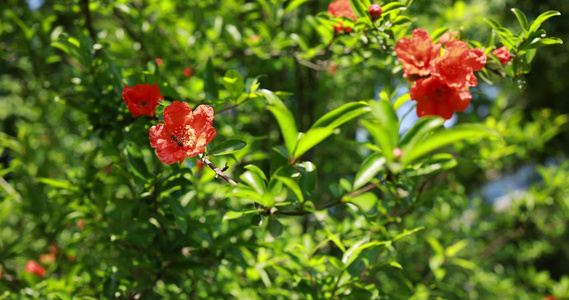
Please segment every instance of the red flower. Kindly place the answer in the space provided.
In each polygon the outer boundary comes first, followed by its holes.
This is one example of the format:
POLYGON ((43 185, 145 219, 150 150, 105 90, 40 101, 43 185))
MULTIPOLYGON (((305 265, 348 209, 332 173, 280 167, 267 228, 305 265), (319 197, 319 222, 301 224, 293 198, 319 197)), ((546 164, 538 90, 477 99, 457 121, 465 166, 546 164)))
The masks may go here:
POLYGON ((338 22, 339 25, 335 26, 333 26, 334 29, 337 34, 339 34, 343 32, 345 28, 342 22, 338 22))
POLYGON ((395 49, 398 58, 403 64, 404 77, 407 77, 411 75, 428 76, 431 72, 432 63, 440 56, 440 45, 433 45, 432 40, 427 32, 424 29, 418 28, 414 30, 413 29, 412 38, 402 37, 397 43, 395 49))
POLYGON ((355 14, 351 8, 350 1, 351 0, 337 0, 335 1, 330 3, 328 9, 328 13, 333 16, 336 17, 346 17, 352 19, 353 21, 357 21, 356 15, 355 14))
POLYGON ((468 106, 471 100, 471 93, 466 89, 460 89, 452 88, 439 78, 435 76, 428 77, 430 78, 419 79, 413 83, 410 89, 410 97, 417 102, 417 115, 420 117, 432 115, 437 115, 449 120, 453 116, 453 111, 464 111, 468 106))
POLYGON ((371 4, 369 8, 368 7, 368 12, 372 19, 373 20, 375 20, 381 17, 382 11, 382 7, 378 4, 371 4))
POLYGON ((440 36, 441 37, 437 40, 436 44, 440 44, 441 46, 445 46, 450 40, 458 36, 458 31, 453 31, 455 32, 447 32, 440 36))
POLYGON ((557 298, 552 295, 547 295, 549 296, 546 296, 544 300, 557 300, 557 298))
POLYGON ((40 265, 36 262, 32 260, 31 260, 29 261, 28 261, 25 267, 25 271, 29 273, 34 274, 40 277, 44 277, 45 275, 45 269, 40 265))
POLYGON ((124 101, 127 105, 129 110, 133 115, 134 118, 140 115, 146 115, 152 117, 155 113, 155 108, 158 104, 158 101, 165 99, 160 93, 159 87, 155 84, 151 86, 147 84, 138 84, 133 87, 125 86, 123 89, 122 96, 124 101))
POLYGON ((163 60, 160 58, 155 58, 155 61, 159 67, 163 65, 163 60))
POLYGON ((506 64, 511 58, 511 56, 509 51, 504 45, 503 47, 493 50, 492 53, 494 55, 498 58, 501 64, 506 64))
POLYGON ((216 131, 212 126, 214 116, 214 112, 213 108, 207 105, 199 105, 193 113, 188 104, 175 101, 164 109, 164 123, 159 124, 151 127, 149 135, 151 147, 157 148, 157 156, 163 163, 172 164, 178 161, 180 164, 184 161, 185 157, 192 157, 204 152, 207 144, 214 138, 216 131))
POLYGON ((468 44, 461 40, 453 40, 448 42, 444 54, 435 60, 433 67, 432 74, 439 77, 442 81, 446 82, 450 87, 458 89, 464 89, 464 88, 477 85, 477 80, 473 72, 481 70, 484 66, 486 62, 486 56, 482 50, 478 48, 472 49, 468 49, 468 44))
POLYGON ((187 77, 189 77, 193 75, 193 69, 192 69, 188 67, 187 67, 183 69, 183 75, 187 77))

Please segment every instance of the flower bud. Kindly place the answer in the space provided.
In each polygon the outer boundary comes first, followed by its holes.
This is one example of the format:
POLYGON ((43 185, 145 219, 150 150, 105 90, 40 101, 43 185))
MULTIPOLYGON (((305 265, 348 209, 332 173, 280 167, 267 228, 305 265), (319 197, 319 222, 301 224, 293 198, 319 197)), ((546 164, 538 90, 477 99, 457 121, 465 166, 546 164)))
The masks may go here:
POLYGON ((374 21, 380 18, 382 13, 382 9, 380 5, 378 4, 373 4, 369 6, 368 12, 369 14, 374 21))
POLYGON ((25 267, 25 271, 29 273, 34 274, 40 277, 44 277, 45 275, 45 269, 40 265, 36 262, 31 260, 29 261, 28 261, 25 267))
POLYGON ((403 153, 401 149, 399 147, 395 147, 392 151, 392 153, 395 159, 400 159, 403 153))

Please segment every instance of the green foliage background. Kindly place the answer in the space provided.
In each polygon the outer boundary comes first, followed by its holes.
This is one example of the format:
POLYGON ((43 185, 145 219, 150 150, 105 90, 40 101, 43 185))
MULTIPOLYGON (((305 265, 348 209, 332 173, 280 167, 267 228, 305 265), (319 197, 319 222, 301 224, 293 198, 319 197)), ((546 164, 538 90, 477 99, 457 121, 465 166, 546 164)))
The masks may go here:
POLYGON ((335 37, 326 12, 328 1, 168 1, 47 1, 35 12, 19 0, 4 0, 0 6, 0 144, 2 151, 0 159, 0 299, 176 298, 307 299, 333 298, 358 299, 542 299, 548 295, 569 300, 569 195, 569 164, 565 162, 567 139, 567 43, 540 49, 523 81, 491 76, 494 86, 480 84, 468 112, 458 114, 458 123, 480 123, 500 133, 501 139, 461 141, 443 149, 452 154, 416 161, 399 176, 375 178, 373 190, 360 193, 353 183, 364 161, 378 150, 364 125, 369 116, 350 119, 336 128, 325 141, 306 152, 294 167, 288 166, 280 127, 266 105, 286 105, 299 131, 306 133, 321 116, 349 102, 379 98, 380 90, 391 100, 405 84, 392 51, 396 39, 421 26, 431 33, 444 26, 484 45, 493 29, 481 19, 492 17, 514 33, 521 30, 510 7, 520 8, 530 21, 546 10, 558 10, 563 14, 542 24, 548 35, 567 41, 567 1, 447 1, 416 1, 404 12, 411 20, 393 28, 392 36, 367 40, 356 34, 335 37), (156 111, 159 117, 169 100, 211 105, 218 111, 235 104, 235 108, 216 114, 214 146, 231 139, 247 141, 247 147, 230 155, 210 157, 217 166, 229 165, 228 176, 249 185, 233 189, 208 169, 199 172, 192 157, 182 165, 163 165, 148 144, 148 131, 160 118, 132 118, 120 96, 124 84, 157 83, 167 101, 156 111), (537 167, 537 180, 525 190, 514 194, 508 207, 497 210, 483 192, 484 185, 528 165, 537 167), (49 252, 50 244, 59 249, 55 261, 45 265, 48 274, 42 279, 24 271, 25 263, 49 252), (301 214, 277 207, 259 214, 250 198, 281 203, 299 203, 301 214), (274 90, 283 103, 255 92, 261 89, 274 90), (243 76, 241 90, 226 81, 243 76), (291 179, 303 189, 298 195, 286 179, 291 179), (191 77, 182 76, 185 67, 195 70, 191 77), (255 195, 242 196, 255 185, 255 195), (154 59, 161 58, 165 63, 158 67, 154 59), (86 221, 83 230, 77 226, 79 220, 86 221))

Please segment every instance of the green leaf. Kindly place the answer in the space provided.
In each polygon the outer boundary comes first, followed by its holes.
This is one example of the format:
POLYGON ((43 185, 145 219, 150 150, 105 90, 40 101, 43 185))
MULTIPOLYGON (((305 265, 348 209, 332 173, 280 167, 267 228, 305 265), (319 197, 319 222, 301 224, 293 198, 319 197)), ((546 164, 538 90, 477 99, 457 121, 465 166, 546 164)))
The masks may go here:
POLYGON ((406 5, 403 3, 395 1, 394 1, 381 6, 382 7, 382 14, 384 15, 392 11, 397 10, 402 10, 406 8, 406 5))
POLYGON ((310 0, 293 0, 289 2, 289 3, 286 7, 284 11, 285 15, 286 14, 292 11, 306 2, 310 0))
POLYGON ((52 179, 52 178, 39 177, 35 179, 37 180, 36 181, 50 186, 54 188, 63 189, 73 191, 79 191, 79 188, 75 186, 72 186, 70 182, 63 180, 52 179))
POLYGON ((333 133, 335 128, 331 127, 320 127, 311 129, 300 137, 297 143, 296 149, 294 151, 292 157, 296 159, 316 145, 329 136, 333 133))
POLYGON ((243 216, 259 212, 256 210, 249 210, 247 211, 238 212, 234 211, 229 211, 226 213, 225 214, 222 219, 223 222, 230 220, 237 219, 243 216))
POLYGON ((332 232, 328 227, 329 226, 324 226, 324 227, 326 230, 327 235, 328 239, 334 243, 342 252, 345 252, 346 250, 340 239, 339 240, 338 236, 333 233, 332 232))
POLYGON ((126 147, 126 149, 128 156, 129 166, 129 170, 135 175, 144 180, 148 179, 153 176, 149 172, 145 162, 142 154, 138 147, 133 143, 129 142, 126 147))
POLYGON ((406 170, 405 175, 409 177, 418 176, 423 176, 431 174, 437 172, 448 170, 455 167, 457 163, 456 159, 451 154, 445 153, 438 153, 431 156, 425 163, 421 163, 414 167, 416 170, 406 170))
POLYGON ((392 24, 395 25, 401 25, 405 24, 413 22, 412 21, 412 19, 410 17, 406 16, 397 16, 393 21, 392 19, 392 24))
POLYGON ((265 194, 266 190, 266 186, 264 181, 263 180, 260 175, 259 175, 255 172, 249 171, 245 171, 240 177, 241 181, 245 182, 246 183, 251 187, 260 195, 261 195, 265 194))
POLYGON ((398 235, 394 238, 393 237, 392 241, 395 241, 412 234, 425 228, 426 227, 423 226, 415 228, 411 230, 409 230, 405 229, 404 232, 398 235))
POLYGON ((269 217, 268 226, 269 231, 272 237, 273 236, 275 238, 279 237, 281 234, 283 230, 283 226, 277 219, 273 217, 269 217))
POLYGON ((264 179, 262 180, 268 181, 266 176, 262 170, 258 167, 258 166, 250 164, 243 167, 246 169, 256 173, 257 174, 262 178, 264 179))
POLYGON ((359 169, 355 177, 354 181, 353 190, 357 190, 366 184, 380 172, 384 169, 384 167, 386 160, 382 153, 376 153, 367 157, 362 164, 359 169))
POLYGON ((345 104, 327 113, 321 117, 313 124, 311 128, 322 127, 338 127, 348 121, 360 115, 370 111, 371 109, 367 103, 363 101, 353 102, 345 104))
POLYGON ((528 50, 540 48, 550 45, 559 44, 563 44, 563 41, 560 39, 555 37, 543 38, 539 38, 539 37, 534 39, 529 43, 530 44, 526 43, 519 49, 522 50, 528 50))
POLYGON ((511 10, 515 15, 518 20, 518 21, 524 32, 525 33, 527 33, 529 30, 529 26, 528 21, 524 13, 518 9, 514 8, 511 9, 511 10))
POLYGON ((300 188, 298 184, 292 179, 287 177, 279 176, 274 176, 273 178, 281 182, 291 189, 298 199, 300 203, 304 203, 304 197, 300 188))
POLYGON ((342 260, 344 264, 345 268, 346 268, 357 259, 361 252, 366 249, 371 247, 380 246, 385 246, 391 244, 389 241, 379 241, 365 242, 370 239, 366 237, 348 249, 344 254, 342 260))
POLYGON ((433 41, 434 42, 438 41, 439 38, 450 29, 447 27, 442 27, 433 31, 430 36, 433 41))
POLYGON ((552 11, 547 11, 539 15, 531 24, 529 28, 528 33, 532 33, 538 29, 540 29, 539 28, 543 22, 552 17, 561 15, 561 13, 557 11, 551 10, 552 11))
POLYGON ((399 125, 398 119, 395 111, 393 107, 390 102, 384 101, 370 101, 370 106, 372 110, 372 114, 380 126, 382 133, 383 137, 378 142, 386 155, 388 159, 392 157, 392 149, 397 145, 399 141, 399 137, 398 133, 399 125))
POLYGON ((375 208, 378 201, 378 200, 377 196, 373 193, 371 192, 367 192, 354 197, 344 197, 343 201, 347 202, 352 203, 357 206, 364 212, 366 213, 370 211, 374 208, 375 208))
POLYGON ((187 223, 186 214, 180 203, 174 198, 169 196, 168 201, 170 205, 171 210, 175 218, 175 222, 177 226, 181 231, 184 235, 187 231, 187 223))
POLYGON ((300 170, 301 174, 302 174, 299 183, 302 191, 306 196, 310 196, 314 190, 316 185, 317 177, 317 171, 316 167, 311 161, 306 161, 301 163, 297 163, 295 166, 296 169, 300 170))
POLYGON ((237 99, 241 94, 244 90, 245 85, 243 76, 237 71, 235 70, 231 70, 227 71, 223 79, 223 83, 225 87, 230 93, 234 99, 237 99))
POLYGON ((204 89, 205 95, 206 100, 218 99, 219 97, 218 89, 217 84, 215 80, 215 70, 214 70, 211 58, 209 58, 206 67, 204 74, 204 89))
POLYGON ((235 152, 244 148, 247 144, 245 141, 243 141, 235 139, 230 139, 219 144, 212 148, 208 153, 208 155, 218 156, 221 155, 226 155, 235 152))
POLYGON ((362 2, 361 0, 350 0, 351 7, 355 14, 359 22, 360 18, 364 18, 368 21, 363 22, 370 23, 371 21, 367 11, 368 9, 362 2))
POLYGON ((418 120, 414 126, 409 130, 401 141, 399 147, 402 151, 404 156, 409 151, 420 141, 425 139, 429 133, 436 129, 441 127, 445 121, 442 117, 426 117, 418 120))
POLYGON ((403 104, 409 100, 410 100, 410 94, 408 93, 405 94, 397 98, 393 105, 394 109, 397 109, 403 104))
POLYGON ((298 131, 292 113, 286 107, 282 101, 273 93, 265 89, 259 91, 267 100, 269 104, 267 108, 275 117, 278 123, 282 133, 284 141, 290 157, 293 157, 293 152, 297 143, 298 131))
POLYGON ((449 258, 456 256, 457 253, 463 249, 468 245, 468 240, 464 239, 465 240, 461 240, 445 249, 445 256, 449 258))
POLYGON ((419 144, 408 150, 408 152, 403 154, 402 161, 404 163, 411 162, 419 158, 428 153, 440 148, 462 140, 485 137, 498 137, 498 133, 494 130, 484 126, 475 124, 456 125, 454 128, 437 131, 419 144))

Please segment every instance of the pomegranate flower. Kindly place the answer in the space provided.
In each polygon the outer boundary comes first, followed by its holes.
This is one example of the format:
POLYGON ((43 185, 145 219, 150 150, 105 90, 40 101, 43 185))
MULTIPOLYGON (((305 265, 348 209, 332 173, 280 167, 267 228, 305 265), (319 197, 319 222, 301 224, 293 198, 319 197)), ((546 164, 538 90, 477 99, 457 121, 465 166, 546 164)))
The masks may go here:
POLYGON ((352 19, 356 23, 357 19, 355 14, 351 8, 350 1, 351 0, 337 0, 330 3, 328 9, 328 13, 333 16, 341 18, 342 17, 346 17, 352 19))
POLYGON ((216 131, 212 126, 214 116, 214 112, 213 108, 207 105, 199 105, 193 112, 188 103, 183 103, 176 101, 164 109, 164 123, 152 126, 149 133, 150 143, 151 147, 156 148, 158 157, 163 163, 170 164, 177 162, 182 163, 186 157, 193 157, 204 152, 207 144, 214 138, 216 131))
POLYGON ((404 77, 408 77, 412 75, 422 76, 428 76, 431 72, 432 63, 440 56, 440 45, 437 44, 433 45, 433 41, 425 29, 418 28, 413 30, 412 34, 412 38, 402 37, 397 43, 395 49, 398 58, 403 64, 404 77))
POLYGON ((493 50, 492 53, 494 55, 498 58, 501 64, 506 64, 509 60, 510 62, 511 56, 509 51, 504 45, 503 47, 493 50))
POLYGON ((44 277, 45 275, 45 269, 40 265, 36 262, 32 260, 31 260, 29 261, 28 261, 25 267, 25 271, 29 273, 34 274, 40 277, 44 277))
POLYGON ((193 75, 193 69, 191 68, 187 67, 183 69, 183 74, 185 77, 189 77, 193 75))
POLYGON ((443 81, 447 83, 451 88, 462 89, 468 87, 477 85, 477 79, 473 72, 481 70, 486 63, 486 56, 480 48, 468 49, 468 44, 461 40, 451 40, 446 45, 445 53, 434 61, 432 74, 439 77, 443 81))
POLYGON ((435 76, 431 76, 431 77, 420 79, 414 82, 410 89, 410 97, 417 102, 417 115, 420 117, 437 115, 449 120, 455 111, 461 112, 467 108, 470 102, 472 97, 467 88, 461 89, 452 88, 439 78, 435 76))
POLYGON ((160 94, 160 88, 155 84, 151 86, 147 84, 138 84, 133 87, 126 86, 123 88, 122 95, 124 101, 127 105, 129 110, 133 115, 133 117, 137 117, 140 115, 146 115, 150 117, 154 116, 155 112, 155 107, 159 104, 157 103, 165 98, 160 94))

